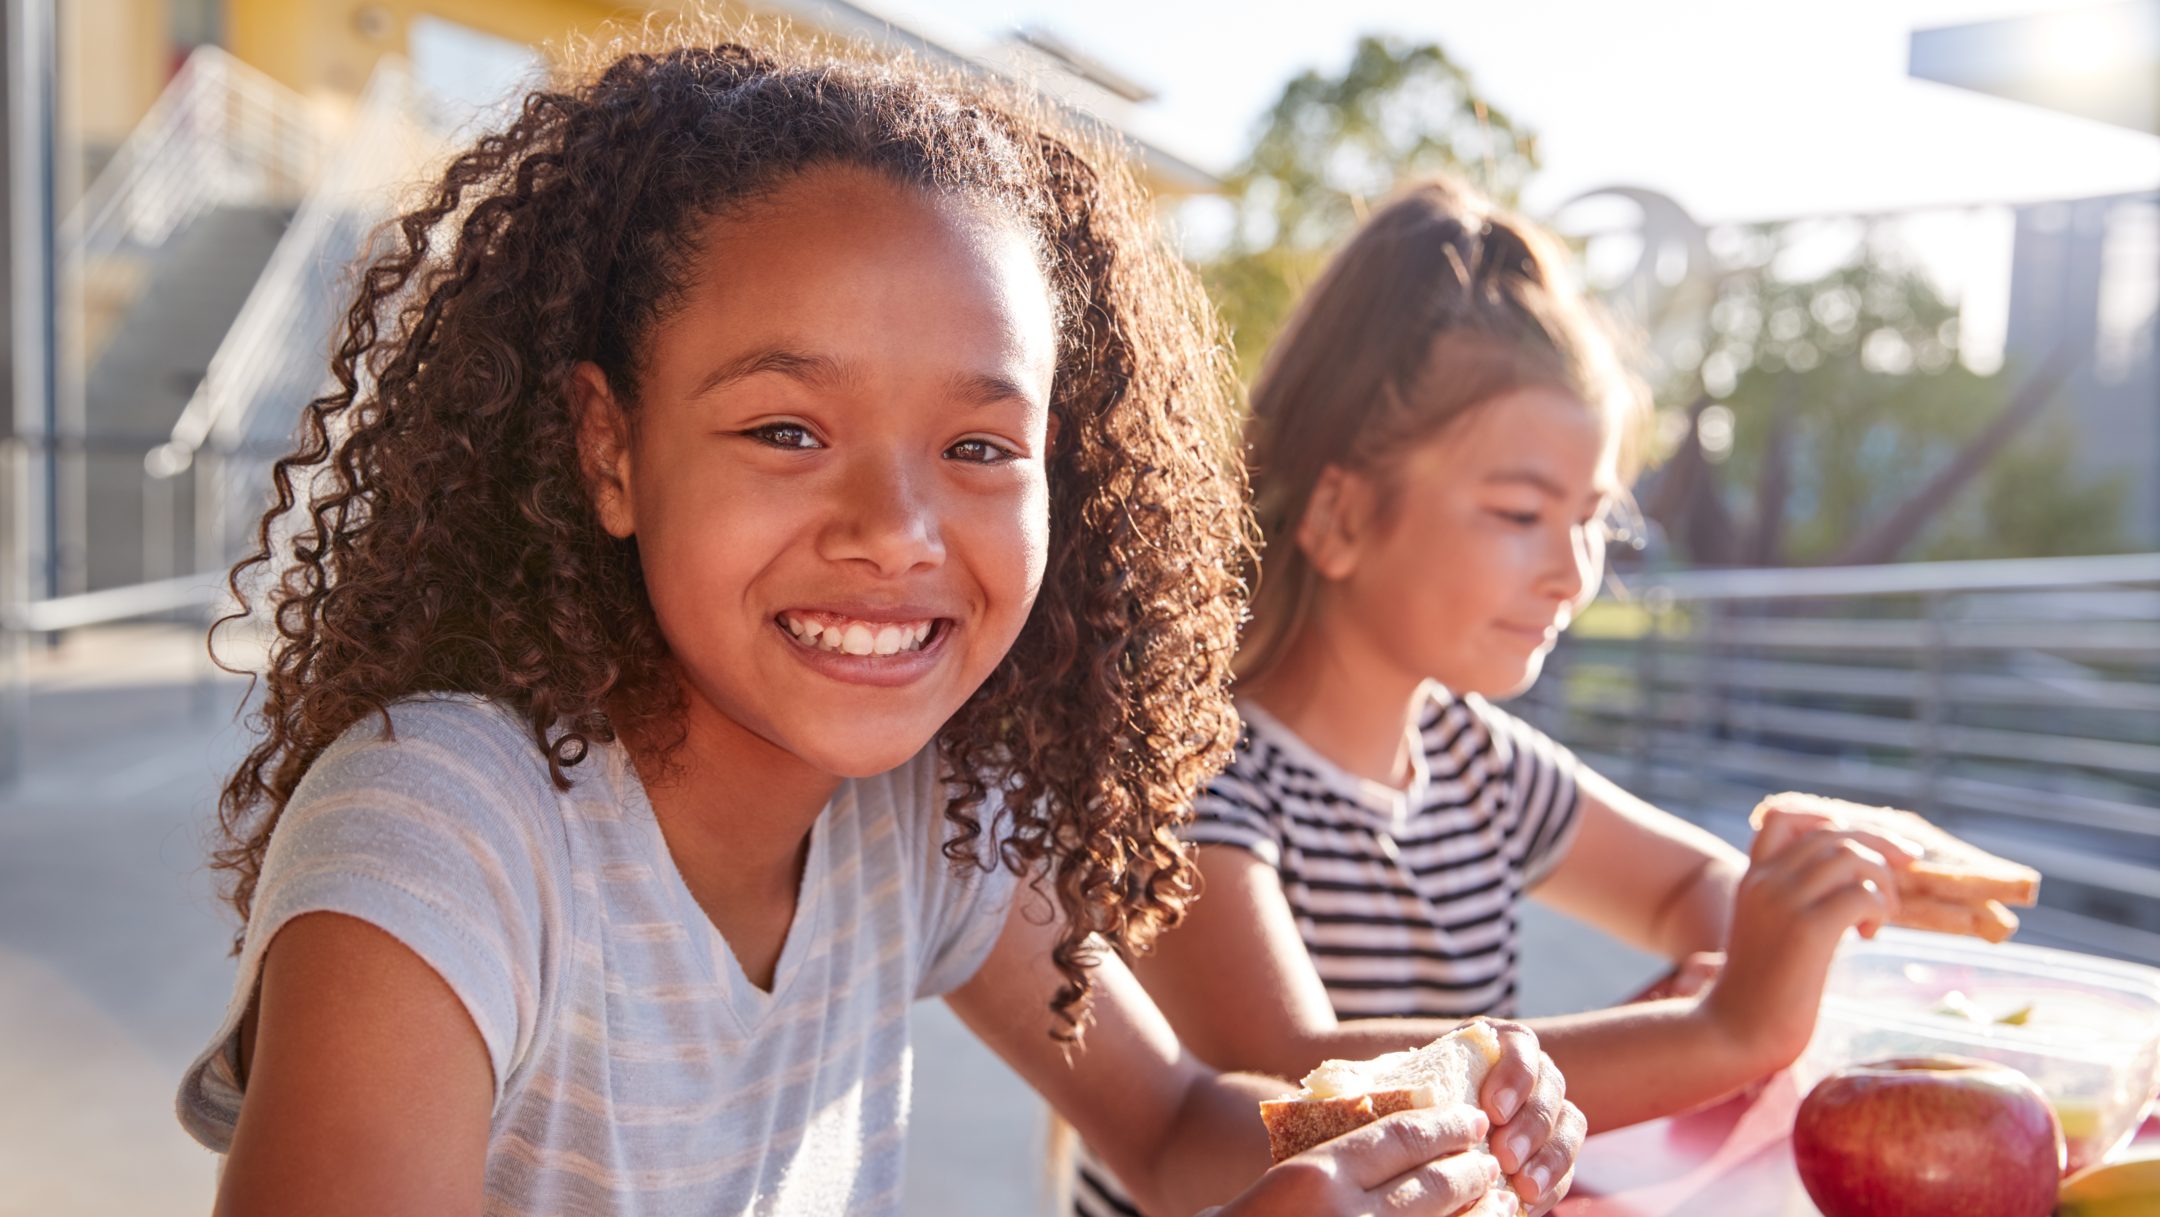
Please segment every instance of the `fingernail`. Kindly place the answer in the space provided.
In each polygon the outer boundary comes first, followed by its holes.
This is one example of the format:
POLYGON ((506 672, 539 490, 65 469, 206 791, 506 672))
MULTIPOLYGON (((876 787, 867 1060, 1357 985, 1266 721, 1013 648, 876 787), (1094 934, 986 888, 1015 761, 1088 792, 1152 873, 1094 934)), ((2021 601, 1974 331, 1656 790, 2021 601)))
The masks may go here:
POLYGON ((1529 1147, 1526 1135, 1519 1134, 1508 1139, 1507 1147, 1512 1159, 1520 1166, 1529 1156, 1529 1147))
POLYGON ((1495 1101, 1501 1121, 1505 1122, 1512 1119, 1516 1112, 1521 1100, 1519 1093, 1511 1088, 1499 1091, 1495 1097, 1495 1101))
POLYGON ((1524 1173, 1531 1183, 1537 1195, 1542 1196, 1546 1190, 1549 1183, 1549 1170, 1544 1164, 1533 1164, 1524 1173))

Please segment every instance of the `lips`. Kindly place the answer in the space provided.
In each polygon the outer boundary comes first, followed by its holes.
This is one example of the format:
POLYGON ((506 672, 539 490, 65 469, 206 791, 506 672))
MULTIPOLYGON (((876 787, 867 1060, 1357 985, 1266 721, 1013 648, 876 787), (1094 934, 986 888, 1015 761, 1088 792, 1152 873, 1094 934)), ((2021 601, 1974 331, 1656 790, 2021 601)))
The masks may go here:
POLYGON ((1561 628, 1555 624, 1544 624, 1531 626, 1502 622, 1496 624, 1496 628, 1506 633, 1540 645, 1552 642, 1561 628))

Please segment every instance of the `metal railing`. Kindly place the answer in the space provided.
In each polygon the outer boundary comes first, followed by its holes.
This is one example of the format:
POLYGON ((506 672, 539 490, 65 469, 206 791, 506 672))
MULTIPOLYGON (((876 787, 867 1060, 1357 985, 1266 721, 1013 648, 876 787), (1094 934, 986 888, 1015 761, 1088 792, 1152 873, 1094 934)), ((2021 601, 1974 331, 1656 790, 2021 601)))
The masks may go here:
POLYGON ((289 448, 298 408, 328 382, 326 356, 346 289, 344 278, 374 227, 396 207, 398 195, 443 148, 432 109, 401 60, 386 57, 370 80, 333 164, 300 180, 305 159, 318 151, 286 121, 294 115, 275 83, 211 48, 195 54, 68 223, 67 240, 79 256, 146 254, 203 211, 265 181, 294 188, 298 207, 170 434, 164 437, 65 434, 18 437, 7 446, 8 468, 27 467, 31 455, 78 466, 90 452, 125 452, 140 458, 144 477, 144 582, 117 588, 0 605, 0 784, 18 777, 27 700, 27 653, 33 639, 77 629, 143 620, 207 621, 227 601, 223 570, 243 549, 267 495, 269 463, 289 448), (220 125, 213 113, 252 115, 256 127, 220 125), (249 131, 278 150, 275 156, 239 137, 249 131))
POLYGON ((2031 925, 2112 953, 2160 961, 2160 553, 2102 557, 1672 573, 1631 577, 1629 596, 1591 609, 1524 702, 1524 713, 1646 799, 1727 826, 1767 791, 1794 788, 1917 809, 1986 847, 2037 866, 2050 878, 2031 925))
POLYGON ((313 186, 323 158, 323 136, 301 95, 215 46, 196 47, 59 228, 59 246, 70 263, 65 272, 84 309, 77 359, 94 362, 140 280, 139 261, 155 256, 180 230, 215 206, 239 204, 296 204, 313 186))
POLYGON ((431 124, 431 112, 402 61, 390 56, 377 65, 338 157, 300 207, 165 442, 144 457, 152 498, 168 502, 176 496, 156 484, 194 471, 195 554, 230 554, 242 540, 234 529, 253 526, 252 509, 263 497, 267 461, 256 454, 266 441, 288 439, 300 406, 328 385, 327 349, 340 319, 347 271, 361 254, 371 231, 392 214, 400 192, 444 146, 431 124))

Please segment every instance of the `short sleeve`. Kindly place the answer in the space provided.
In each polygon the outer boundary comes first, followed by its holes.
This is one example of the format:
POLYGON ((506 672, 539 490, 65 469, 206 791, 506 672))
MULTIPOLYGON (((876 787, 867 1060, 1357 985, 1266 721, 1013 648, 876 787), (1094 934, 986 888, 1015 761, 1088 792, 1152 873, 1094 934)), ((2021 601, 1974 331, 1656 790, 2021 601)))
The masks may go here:
MULTIPOLYGON (((1186 840, 1196 845, 1227 845, 1247 850, 1271 867, 1281 868, 1283 853, 1283 832, 1273 798, 1244 772, 1242 763, 1213 777, 1195 801, 1192 821, 1183 832, 1186 840)), ((1237 760, 1245 761, 1250 754, 1241 747, 1237 760)))
POLYGON ((913 824, 913 839, 923 845, 916 867, 919 879, 918 915, 920 959, 916 994, 919 1000, 940 997, 964 985, 983 966, 1002 931, 1019 880, 998 856, 1001 801, 993 788, 971 813, 983 830, 973 843, 974 860, 955 865, 942 848, 960 829, 945 813, 950 789, 939 775, 932 752, 911 763, 920 767, 909 787, 912 806, 904 819, 913 824))
POLYGON ((1534 727, 1478 698, 1464 700, 1490 737, 1494 776, 1506 784, 1500 816, 1509 852, 1524 874, 1526 888, 1536 886, 1559 864, 1579 827, 1580 764, 1570 751, 1534 727))
POLYGON ((243 944, 233 998, 218 1036, 185 1076, 178 1102, 182 1123, 197 1140, 220 1153, 228 1149, 242 1098, 237 1081, 238 1027, 254 996, 265 951, 280 930, 303 914, 332 911, 372 924, 408 947, 444 979, 475 1023, 489 1052, 497 1104, 536 1036, 548 968, 542 951, 563 939, 548 923, 560 917, 558 882, 568 871, 558 810, 539 749, 506 714, 475 699, 434 699, 393 705, 389 734, 375 718, 354 726, 319 757, 295 791, 270 839, 243 944))

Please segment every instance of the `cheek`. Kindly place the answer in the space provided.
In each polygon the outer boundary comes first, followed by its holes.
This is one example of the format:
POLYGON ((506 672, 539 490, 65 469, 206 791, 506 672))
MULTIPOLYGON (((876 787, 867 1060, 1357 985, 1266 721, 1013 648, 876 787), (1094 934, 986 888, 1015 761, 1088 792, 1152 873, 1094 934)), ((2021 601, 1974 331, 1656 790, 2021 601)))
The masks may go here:
MULTIPOLYGON (((782 549, 799 541, 811 496, 770 491, 733 469, 725 474, 684 464, 637 485, 639 557, 649 594, 665 626, 678 635, 681 627, 703 630, 726 619, 728 609, 741 602, 743 592, 782 549)), ((692 640, 672 636, 674 644, 692 640)))
POLYGON ((1004 642, 1009 643, 1037 599, 1046 573, 1050 546, 1049 505, 1046 481, 1039 475, 1028 478, 1007 501, 994 507, 984 505, 959 513, 951 528, 964 534, 992 614, 1012 623, 1004 642))

